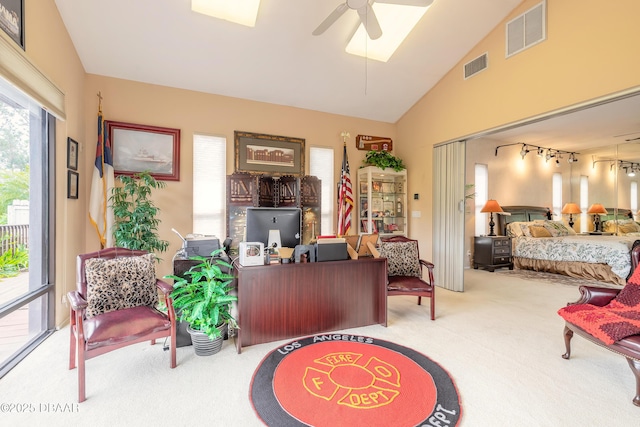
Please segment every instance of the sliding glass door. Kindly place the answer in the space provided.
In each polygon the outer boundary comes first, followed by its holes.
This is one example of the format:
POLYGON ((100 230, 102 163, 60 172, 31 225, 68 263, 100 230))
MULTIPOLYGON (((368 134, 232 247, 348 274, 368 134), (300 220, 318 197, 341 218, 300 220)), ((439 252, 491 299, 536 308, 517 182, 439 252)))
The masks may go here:
POLYGON ((54 170, 53 166, 55 133, 55 119, 29 98, 4 81, 0 79, 0 376, 4 375, 52 331, 54 301, 52 248, 53 244, 54 170))

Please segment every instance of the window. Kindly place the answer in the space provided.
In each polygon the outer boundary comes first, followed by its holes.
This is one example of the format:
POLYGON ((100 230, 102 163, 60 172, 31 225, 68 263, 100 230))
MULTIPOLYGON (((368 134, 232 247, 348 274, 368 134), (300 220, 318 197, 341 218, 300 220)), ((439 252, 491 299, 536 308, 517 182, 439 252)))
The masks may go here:
POLYGON ((199 134, 194 134, 193 155, 193 215, 192 232, 196 234, 213 235, 222 240, 226 238, 225 202, 226 198, 226 138, 199 134))
POLYGON ((479 212, 486 203, 488 199, 488 166, 485 164, 475 164, 475 191, 476 195, 474 199, 475 201, 475 236, 487 235, 487 214, 479 212))
POLYGON ((636 181, 631 181, 630 184, 630 208, 633 216, 638 210, 638 186, 636 181))
POLYGON ((321 180, 321 202, 322 206, 321 217, 321 232, 324 234, 330 234, 335 232, 334 225, 334 207, 337 203, 334 200, 334 151, 332 148, 314 147, 310 147, 310 175, 315 176, 321 180))
POLYGON ((6 373, 53 331, 53 308, 55 301, 53 279, 53 244, 55 193, 54 177, 55 141, 55 118, 47 113, 37 104, 4 80, 0 79, 0 243, 3 259, 0 263, 0 274, 3 291, 0 295, 0 377, 6 373))
POLYGON ((580 232, 587 232, 588 218, 588 214, 587 213, 589 204, 588 191, 589 189, 588 176, 581 175, 580 178, 580 209, 582 212, 580 216, 580 232))
POLYGON ((562 173, 554 173, 552 177, 552 211, 554 220, 562 220, 562 213, 561 215, 562 207, 562 173))

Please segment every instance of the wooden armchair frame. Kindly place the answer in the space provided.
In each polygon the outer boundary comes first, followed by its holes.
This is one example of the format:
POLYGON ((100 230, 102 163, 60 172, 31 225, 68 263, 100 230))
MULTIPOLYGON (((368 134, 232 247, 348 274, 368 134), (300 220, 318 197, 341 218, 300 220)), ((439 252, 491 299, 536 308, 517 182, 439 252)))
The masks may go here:
MULTIPOLYGON (((388 276, 387 293, 388 296, 401 295, 410 295, 418 297, 418 305, 421 305, 421 301, 422 297, 430 298, 430 302, 431 320, 435 320, 435 296, 434 263, 420 259, 418 251, 418 257, 421 273, 423 272, 423 268, 427 268, 427 274, 428 282, 421 277, 409 276, 388 276)), ((407 242, 416 242, 417 246, 417 240, 412 239, 402 236, 395 236, 381 239, 382 243, 407 242)), ((367 243, 369 250, 376 258, 380 257, 380 252, 371 242, 367 243)))
POLYGON ((88 304, 86 299, 87 291, 87 284, 85 272, 85 261, 91 258, 101 258, 112 259, 117 257, 140 256, 148 252, 131 250, 123 248, 110 248, 103 250, 77 256, 77 290, 67 293, 70 306, 70 350, 69 369, 76 369, 76 352, 77 354, 78 382, 78 401, 82 402, 86 399, 85 384, 85 362, 89 359, 137 343, 148 341, 153 345, 156 339, 170 337, 170 368, 176 368, 176 323, 172 300, 170 296, 173 286, 157 278, 156 285, 162 295, 166 305, 167 313, 163 313, 153 307, 143 306, 114 311, 98 315, 88 319, 85 312, 88 304))

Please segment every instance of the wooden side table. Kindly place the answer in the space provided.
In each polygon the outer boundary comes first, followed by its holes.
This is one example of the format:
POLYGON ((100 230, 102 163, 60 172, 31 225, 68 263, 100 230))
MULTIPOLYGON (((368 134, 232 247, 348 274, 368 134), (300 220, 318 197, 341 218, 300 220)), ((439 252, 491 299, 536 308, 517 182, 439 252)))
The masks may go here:
POLYGON ((511 237, 505 236, 476 236, 474 239, 474 269, 478 269, 479 267, 483 267, 492 272, 497 268, 507 267, 513 271, 512 250, 512 242, 511 237))

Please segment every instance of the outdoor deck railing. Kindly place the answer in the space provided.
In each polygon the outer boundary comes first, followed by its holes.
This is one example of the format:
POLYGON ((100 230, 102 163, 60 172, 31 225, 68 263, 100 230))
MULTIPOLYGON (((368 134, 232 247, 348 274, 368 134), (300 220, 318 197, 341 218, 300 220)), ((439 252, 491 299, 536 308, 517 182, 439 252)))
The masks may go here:
POLYGON ((29 224, 23 225, 0 225, 0 254, 2 254, 9 250, 14 250, 21 246, 28 249, 28 238, 29 224))

